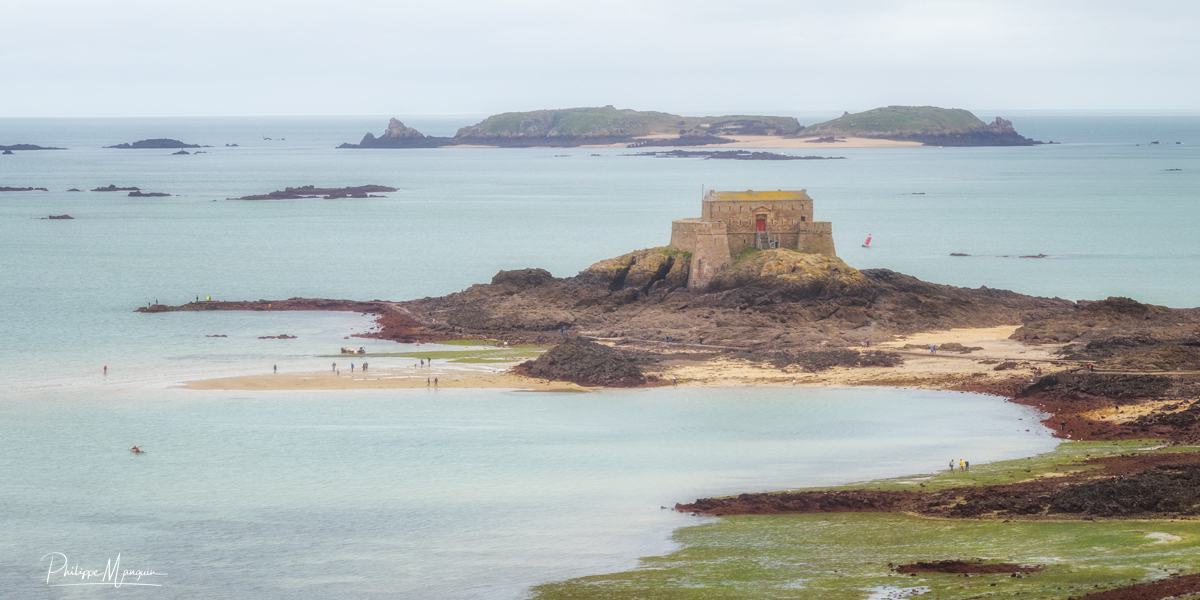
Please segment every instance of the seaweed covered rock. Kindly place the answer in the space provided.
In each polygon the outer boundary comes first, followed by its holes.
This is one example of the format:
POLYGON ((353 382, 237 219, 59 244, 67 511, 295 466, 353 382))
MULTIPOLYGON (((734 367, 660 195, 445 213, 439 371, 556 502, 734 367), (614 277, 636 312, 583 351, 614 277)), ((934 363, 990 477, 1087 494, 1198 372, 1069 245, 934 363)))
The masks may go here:
POLYGON ((539 268, 529 268, 516 270, 501 270, 491 280, 491 285, 505 285, 517 291, 549 283, 556 280, 549 271, 539 268))
POLYGON ((1105 300, 1092 302, 1080 300, 1075 311, 1049 315, 1044 318, 1026 318, 1023 326, 1010 337, 1015 340, 1027 343, 1059 343, 1070 342, 1093 330, 1128 328, 1157 324, 1169 324, 1184 320, 1185 313, 1161 306, 1145 304, 1123 297, 1111 297, 1105 300))
POLYGON ((834 256, 804 253, 788 249, 775 249, 763 251, 746 250, 728 267, 715 275, 709 287, 709 291, 718 291, 746 288, 769 289, 778 293, 785 299, 792 300, 806 298, 832 297, 861 294, 871 287, 871 283, 861 272, 847 265, 840 259, 834 256))
POLYGON ((576 278, 579 282, 607 288, 611 291, 632 290, 648 293, 653 288, 672 290, 686 286, 690 264, 690 254, 663 247, 656 247, 636 251, 595 263, 580 273, 576 278))
POLYGON ((518 366, 518 373, 529 376, 571 382, 586 386, 631 387, 647 384, 647 379, 634 356, 629 353, 579 338, 570 338, 533 361, 528 361, 518 366))

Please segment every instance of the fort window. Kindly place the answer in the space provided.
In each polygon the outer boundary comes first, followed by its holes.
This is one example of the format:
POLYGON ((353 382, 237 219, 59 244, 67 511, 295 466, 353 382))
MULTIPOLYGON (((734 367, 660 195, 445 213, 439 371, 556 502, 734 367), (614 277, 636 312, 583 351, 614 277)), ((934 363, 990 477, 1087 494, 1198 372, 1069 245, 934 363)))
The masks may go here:
POLYGON ((800 220, 803 222, 806 221, 806 217, 805 216, 801 216, 800 220))

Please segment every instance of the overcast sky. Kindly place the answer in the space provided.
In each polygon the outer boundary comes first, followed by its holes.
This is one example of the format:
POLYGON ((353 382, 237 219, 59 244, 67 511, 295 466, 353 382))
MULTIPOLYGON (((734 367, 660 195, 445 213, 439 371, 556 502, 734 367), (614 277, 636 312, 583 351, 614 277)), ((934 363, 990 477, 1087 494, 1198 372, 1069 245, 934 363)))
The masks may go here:
POLYGON ((684 113, 855 111, 893 103, 973 108, 1200 110, 1200 2, 1008 1, 661 1, 581 1, 207 0, 0 0, 0 116, 396 114, 455 114, 603 105, 684 113))

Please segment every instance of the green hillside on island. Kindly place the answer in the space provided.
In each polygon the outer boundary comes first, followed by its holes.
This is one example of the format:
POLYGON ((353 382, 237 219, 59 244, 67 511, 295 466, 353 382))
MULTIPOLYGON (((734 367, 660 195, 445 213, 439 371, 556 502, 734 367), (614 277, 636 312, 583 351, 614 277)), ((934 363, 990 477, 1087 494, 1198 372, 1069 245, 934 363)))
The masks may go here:
POLYGON ((519 136, 548 137, 566 136, 587 137, 668 135, 783 135, 795 133, 804 128, 794 117, 743 115, 688 117, 663 112, 622 109, 609 105, 604 107, 553 109, 524 112, 510 112, 491 116, 477 124, 459 129, 455 137, 515 137, 519 136))
POLYGON ((359 144, 342 144, 339 148, 420 148, 465 145, 478 145, 512 147, 553 146, 558 147, 610 144, 628 144, 638 146, 692 146, 727 143, 735 140, 722 136, 743 135, 787 136, 798 132, 804 128, 794 117, 747 115, 688 117, 663 112, 618 109, 610 105, 602 107, 569 108, 505 113, 491 116, 476 124, 462 128, 452 137, 438 137, 426 136, 393 118, 381 137, 368 132, 359 144))
POLYGON ((800 134, 804 137, 862 137, 921 142, 927 145, 961 146, 1010 145, 1034 145, 1040 143, 1017 134, 1010 121, 997 117, 993 123, 985 123, 969 111, 962 109, 948 109, 930 106, 888 106, 852 114, 847 112, 838 118, 809 126, 800 134))

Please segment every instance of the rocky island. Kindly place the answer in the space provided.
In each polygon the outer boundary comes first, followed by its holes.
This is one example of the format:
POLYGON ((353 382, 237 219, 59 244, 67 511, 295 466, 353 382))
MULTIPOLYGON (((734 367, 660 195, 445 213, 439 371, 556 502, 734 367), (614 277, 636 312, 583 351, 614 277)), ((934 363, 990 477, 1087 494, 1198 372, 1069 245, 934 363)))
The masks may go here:
POLYGON ((46 188, 42 187, 14 187, 0 186, 0 192, 12 192, 35 191, 50 191, 46 188))
POLYGON ((1042 143, 1019 135, 1008 120, 998 117, 991 123, 985 123, 967 110, 942 108, 929 106, 889 106, 852 114, 847 112, 839 118, 806 127, 798 136, 814 139, 809 142, 837 142, 840 138, 853 137, 917 142, 929 146, 1029 146, 1042 143))
POLYGON ((814 143, 835 143, 850 147, 876 145, 997 146, 1028 146, 1042 143, 1020 136, 1009 121, 998 117, 991 123, 985 123, 967 110, 934 107, 890 106, 853 114, 847 113, 836 119, 805 127, 792 117, 743 115, 708 117, 689 117, 660 112, 617 109, 610 105, 603 107, 553 109, 493 115, 474 125, 461 128, 453 137, 427 136, 393 117, 381 136, 367 133, 359 143, 343 143, 338 148, 430 148, 460 146, 481 147, 567 147, 596 146, 661 147, 734 145, 742 147, 805 147, 814 143))
POLYGON ((355 186, 340 188, 318 188, 312 185, 307 185, 298 187, 288 187, 281 191, 277 190, 266 194, 244 196, 240 198, 234 198, 230 200, 283 200, 309 198, 337 199, 344 198, 373 198, 384 197, 373 194, 384 192, 397 192, 397 188, 378 185, 355 186))
POLYGON ((30 144, 16 144, 14 145, 0 145, 0 151, 2 151, 6 154, 12 154, 12 151, 52 150, 65 150, 65 148, 51 147, 46 147, 30 144))
POLYGON ((173 139, 159 138, 154 139, 146 139, 131 143, 123 143, 104 147, 111 149, 171 149, 194 148, 201 148, 202 146, 195 144, 190 144, 173 139))
POLYGON ((692 146, 729 143, 735 141, 724 136, 736 133, 743 135, 782 136, 798 132, 803 128, 793 117, 755 116, 687 117, 660 112, 620 109, 610 106, 505 113, 491 116, 476 124, 462 128, 452 137, 436 137, 426 136, 393 118, 380 138, 368 133, 359 144, 344 143, 338 148, 424 148, 454 146, 524 147, 571 147, 619 144, 645 146, 692 146))

